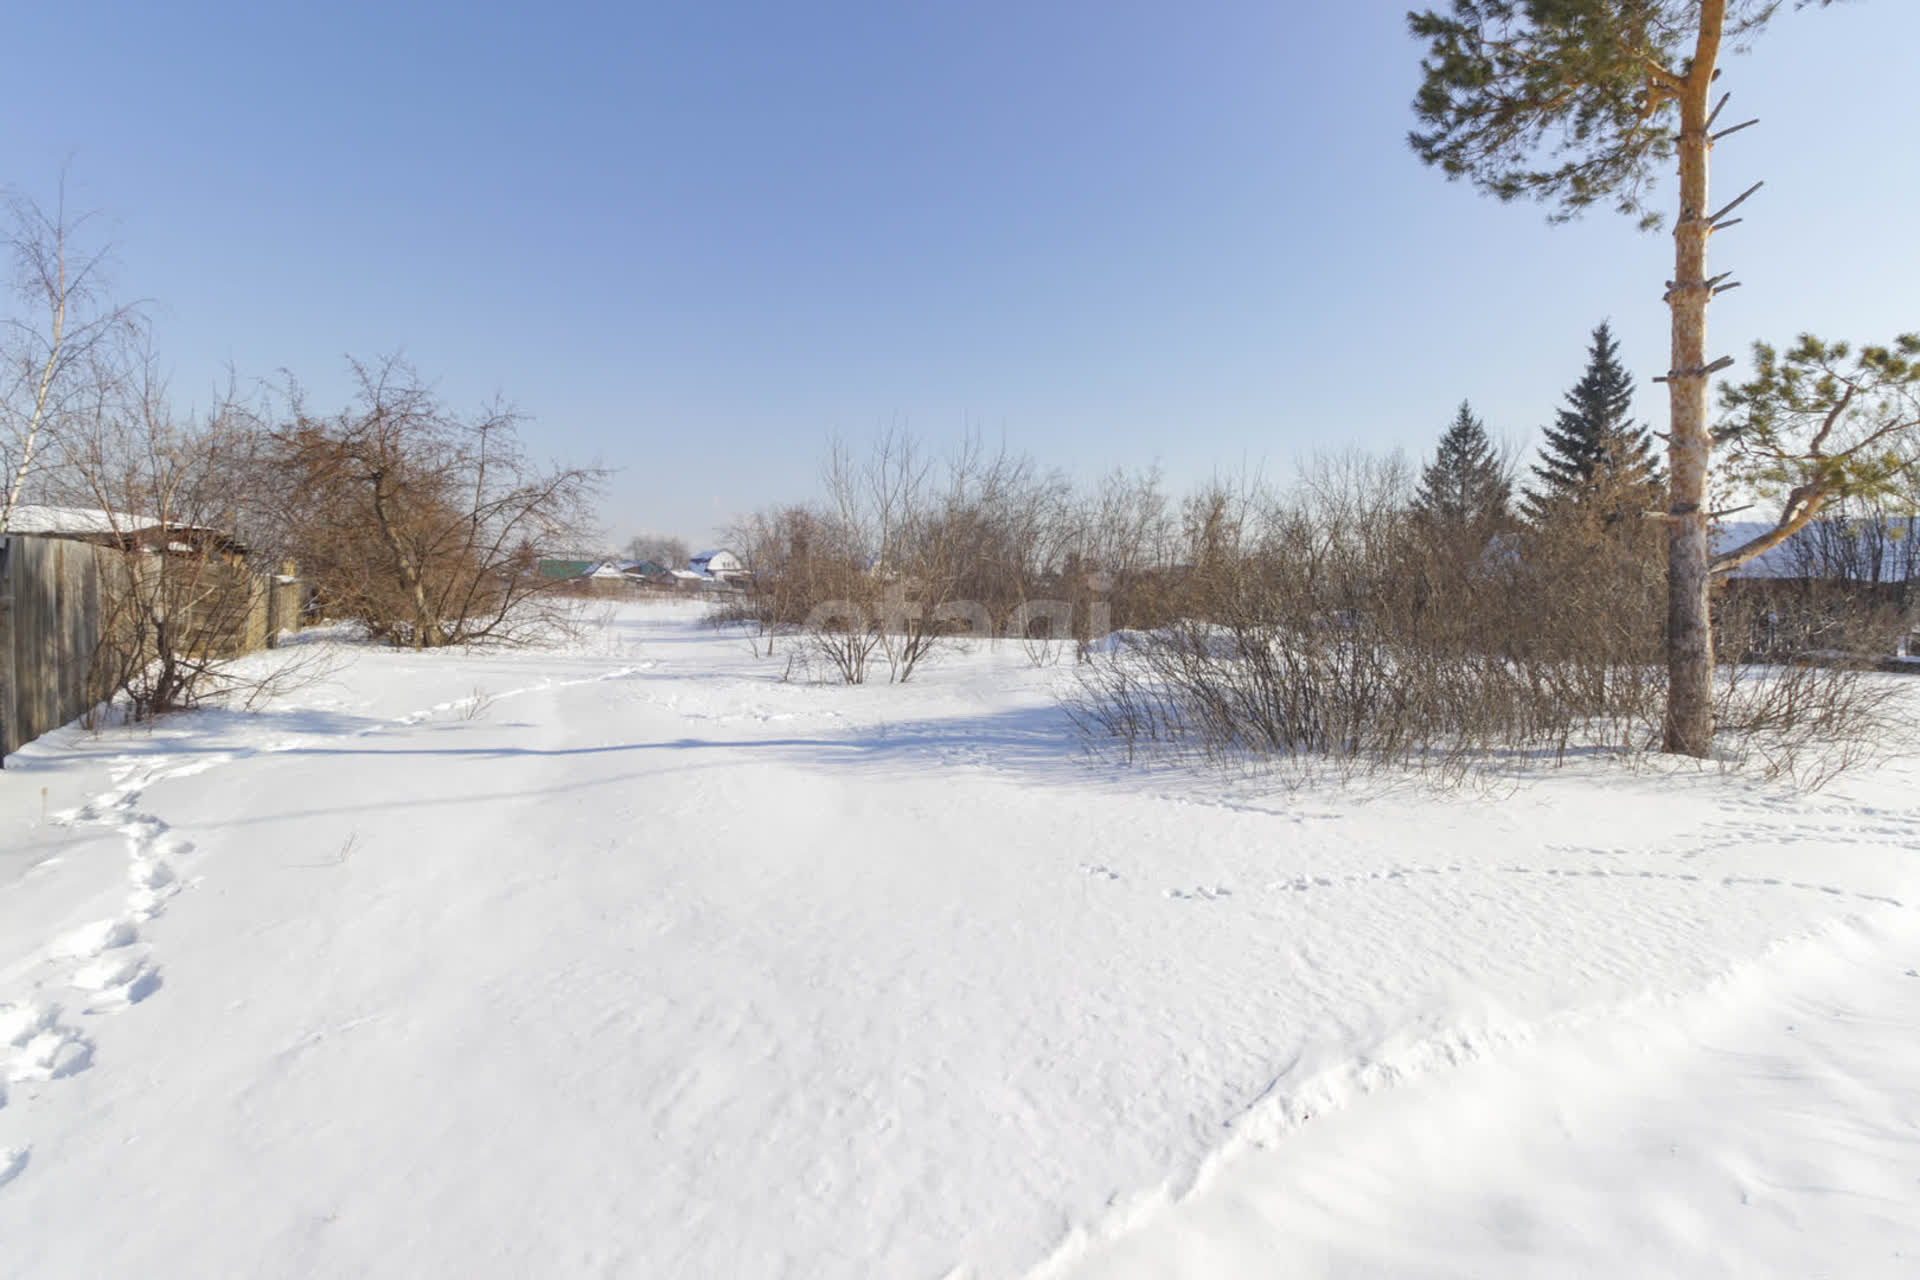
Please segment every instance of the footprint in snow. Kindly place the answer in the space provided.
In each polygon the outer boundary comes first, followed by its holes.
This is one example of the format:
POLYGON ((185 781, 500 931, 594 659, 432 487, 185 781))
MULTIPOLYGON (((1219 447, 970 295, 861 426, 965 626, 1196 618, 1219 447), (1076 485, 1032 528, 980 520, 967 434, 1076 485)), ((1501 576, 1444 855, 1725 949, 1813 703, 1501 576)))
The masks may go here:
POLYGON ((94 993, 95 998, 88 1006, 87 1012, 99 1012, 139 1003, 161 986, 158 972, 145 956, 117 952, 103 956, 75 972, 69 980, 70 985, 80 990, 94 993))
POLYGON ((69 1077, 85 1069, 91 1064, 93 1051, 91 1043, 77 1032, 56 1023, 28 1039, 11 1054, 6 1066, 7 1078, 13 1082, 49 1081, 69 1077))
POLYGON ((49 955, 57 959, 92 959, 107 951, 131 945, 138 939, 138 931, 132 920, 125 918, 115 918, 93 922, 75 929, 55 940, 49 948, 49 955))

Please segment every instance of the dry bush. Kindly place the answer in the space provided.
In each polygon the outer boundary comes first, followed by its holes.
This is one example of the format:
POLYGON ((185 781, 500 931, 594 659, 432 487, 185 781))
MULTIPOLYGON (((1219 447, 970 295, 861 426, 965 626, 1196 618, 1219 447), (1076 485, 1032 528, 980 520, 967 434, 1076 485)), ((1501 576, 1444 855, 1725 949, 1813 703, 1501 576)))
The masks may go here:
POLYGON ((360 622, 374 638, 418 648, 545 639, 564 626, 567 614, 558 601, 559 584, 536 573, 539 558, 553 547, 575 543, 602 473, 588 468, 540 468, 528 461, 517 440, 518 414, 497 405, 471 416, 449 412, 406 364, 391 358, 372 364, 351 364, 359 389, 354 406, 329 418, 309 414, 297 387, 289 388, 293 419, 274 433, 274 458, 288 543, 331 614, 360 622))
POLYGON ((1174 595, 1179 577, 1179 526, 1157 470, 1132 473, 1117 469, 1102 476, 1073 510, 1071 536, 1074 543, 1062 569, 1068 599, 1074 602, 1081 656, 1086 657, 1093 637, 1105 631, 1082 601, 1089 601, 1096 582, 1107 625, 1130 630, 1164 626, 1176 617, 1174 595))
POLYGON ((1757 766, 1766 778, 1783 778, 1804 789, 1816 789, 1848 769, 1913 750, 1920 742, 1908 702, 1911 677, 1884 674, 1857 663, 1828 661, 1824 663, 1776 664, 1737 662, 1721 665, 1715 695, 1720 754, 1732 765, 1757 766))
POLYGON ((104 512, 114 535, 102 550, 103 625, 89 677, 101 701, 116 700, 135 721, 214 699, 250 703, 322 675, 317 652, 244 665, 235 660, 271 644, 269 594, 287 549, 273 540, 278 524, 270 516, 274 484, 259 423, 243 406, 230 402, 199 422, 176 418, 148 355, 118 368, 116 377, 101 384, 94 414, 84 423, 70 423, 61 440, 61 464, 49 478, 50 492, 64 502, 104 512))
POLYGON ((1715 631, 1729 656, 1745 662, 1772 663, 1814 661, 1865 662, 1893 652, 1912 624, 1906 583, 1874 584, 1841 580, 1734 580, 1722 585, 1715 598, 1715 631))
POLYGON ((743 596, 716 610, 716 624, 738 629, 762 656, 772 656, 784 636, 806 669, 819 668, 848 683, 863 683, 882 657, 889 682, 906 682, 940 647, 967 636, 991 637, 1007 629, 1042 634, 1056 619, 1063 638, 1068 624, 1039 595, 1060 578, 1054 562, 1068 542, 1065 481, 1040 474, 1029 459, 988 451, 975 439, 937 460, 905 432, 889 431, 863 455, 836 442, 825 469, 826 499, 820 505, 777 507, 737 522, 728 535, 753 572, 743 596))
MULTIPOLYGON (((1621 503, 1568 505, 1547 522, 1487 540, 1450 538, 1409 511, 1399 465, 1350 456, 1315 463, 1294 491, 1282 497, 1214 485, 1187 503, 1177 622, 1120 634, 1084 672, 1068 711, 1092 744, 1134 758, 1143 750, 1228 762, 1283 761, 1315 773, 1414 770, 1443 785, 1496 778, 1593 750, 1632 754, 1656 748, 1664 696, 1662 529, 1621 503)), ((1818 667, 1732 662, 1719 669, 1720 757, 1810 787, 1910 739, 1897 680, 1838 663, 1818 667)))
POLYGON ((1215 486, 1187 504, 1185 526, 1188 565, 1175 596, 1181 620, 1130 637, 1087 670, 1072 711, 1085 730, 1135 753, 1143 742, 1168 745, 1219 761, 1256 758, 1327 762, 1346 772, 1412 767, 1446 780, 1565 754, 1576 747, 1638 745, 1655 724, 1659 632, 1657 548, 1639 523, 1583 528, 1577 521, 1476 546, 1443 536, 1410 513, 1410 474, 1403 462, 1350 456, 1316 461, 1287 496, 1215 486))
MULTIPOLYGON (((1037 664, 1057 660, 1071 642, 1084 663, 1067 711, 1090 744, 1134 758, 1144 751, 1225 763, 1283 761, 1350 774, 1409 768, 1443 784, 1491 779, 1586 752, 1637 753, 1657 747, 1664 695, 1664 528, 1643 516, 1644 492, 1607 492, 1605 477, 1533 526, 1452 528, 1416 511, 1406 462, 1352 454, 1315 460, 1284 494, 1253 480, 1214 482, 1176 505, 1151 474, 1112 473, 1083 495, 1024 460, 967 447, 938 465, 909 438, 893 433, 864 457, 836 448, 820 506, 777 508, 738 525, 733 536, 755 572, 748 593, 720 611, 766 655, 784 645, 789 673, 863 683, 884 657, 889 680, 906 680, 937 647, 965 634, 1013 637, 1037 664)), ((1884 723, 1892 695, 1860 674, 1726 667, 1722 683, 1725 758, 1758 761, 1768 772, 1811 781, 1863 755, 1846 745, 1884 723)))

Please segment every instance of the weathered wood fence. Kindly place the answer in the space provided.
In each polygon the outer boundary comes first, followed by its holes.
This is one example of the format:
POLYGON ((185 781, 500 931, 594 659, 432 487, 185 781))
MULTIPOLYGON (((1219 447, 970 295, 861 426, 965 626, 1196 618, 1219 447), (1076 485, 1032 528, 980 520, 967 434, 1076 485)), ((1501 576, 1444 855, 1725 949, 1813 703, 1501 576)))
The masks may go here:
MULTIPOLYGON (((0 535, 0 759, 42 734, 85 714, 111 692, 100 687, 95 660, 113 618, 116 591, 127 589, 130 559, 120 550, 77 539, 34 535, 0 535)), ((215 641, 220 652, 237 654, 272 645, 281 631, 299 628, 300 586, 287 575, 255 575, 244 616, 215 641)), ((229 571, 250 573, 238 564, 229 571)))

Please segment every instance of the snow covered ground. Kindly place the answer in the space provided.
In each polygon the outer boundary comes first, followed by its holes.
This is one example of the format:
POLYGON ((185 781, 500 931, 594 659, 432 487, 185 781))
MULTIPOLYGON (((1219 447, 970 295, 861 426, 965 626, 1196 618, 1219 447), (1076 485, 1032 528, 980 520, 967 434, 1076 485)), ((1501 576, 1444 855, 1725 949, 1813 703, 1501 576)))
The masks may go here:
POLYGON ((140 730, 59 731, 7 761, 0 792, 0 1275, 914 1277, 1920 1275, 1920 766, 1901 761, 1806 796, 1711 771, 1633 772, 1594 762, 1490 795, 1436 796, 1413 789, 1313 790, 1088 762, 1052 701, 1057 680, 1013 646, 950 658, 904 687, 793 686, 680 607, 628 608, 571 651, 424 655, 345 648, 334 676, 254 713, 206 711, 140 730))

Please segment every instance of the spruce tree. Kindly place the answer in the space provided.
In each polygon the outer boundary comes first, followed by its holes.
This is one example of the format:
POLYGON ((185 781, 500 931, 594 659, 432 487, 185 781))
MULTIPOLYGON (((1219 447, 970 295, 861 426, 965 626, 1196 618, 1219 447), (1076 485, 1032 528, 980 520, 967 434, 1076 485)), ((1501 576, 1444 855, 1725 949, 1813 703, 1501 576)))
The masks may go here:
POLYGON ((1649 431, 1631 421, 1632 379, 1619 360, 1618 346, 1604 320, 1592 333, 1587 370, 1566 397, 1566 406, 1559 410, 1554 425, 1545 428, 1546 441, 1540 451, 1541 465, 1531 468, 1540 483, 1526 494, 1524 506, 1526 517, 1536 525, 1547 520, 1561 503, 1593 501, 1600 496, 1621 505, 1654 500, 1660 484, 1649 431))
POLYGON ((1461 402, 1456 417, 1439 441, 1433 461, 1424 468, 1413 505, 1415 515, 1436 532, 1459 533, 1482 539, 1500 530, 1509 519, 1510 482, 1481 421, 1473 415, 1468 401, 1461 402))

